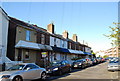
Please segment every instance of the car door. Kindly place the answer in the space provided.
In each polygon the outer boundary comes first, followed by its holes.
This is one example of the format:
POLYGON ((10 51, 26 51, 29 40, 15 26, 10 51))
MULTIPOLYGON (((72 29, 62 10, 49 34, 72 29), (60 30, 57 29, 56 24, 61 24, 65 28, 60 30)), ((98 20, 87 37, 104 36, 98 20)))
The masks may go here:
POLYGON ((83 60, 85 67, 87 67, 87 61, 85 59, 83 60))
POLYGON ((36 79, 40 78, 42 72, 42 68, 41 70, 40 67, 34 64, 32 64, 32 66, 35 71, 35 75, 34 79, 36 79))
POLYGON ((66 72, 67 71, 67 67, 65 62, 63 61, 61 62, 62 66, 61 64, 62 68, 62 72, 66 72))
POLYGON ((66 67, 67 73, 69 71, 71 67, 69 62, 67 60, 65 61, 66 65, 66 67))
POLYGON ((29 64, 25 66, 27 67, 24 68, 23 76, 24 78, 29 80, 30 79, 35 79, 38 74, 37 73, 36 67, 35 69, 31 64, 29 64))

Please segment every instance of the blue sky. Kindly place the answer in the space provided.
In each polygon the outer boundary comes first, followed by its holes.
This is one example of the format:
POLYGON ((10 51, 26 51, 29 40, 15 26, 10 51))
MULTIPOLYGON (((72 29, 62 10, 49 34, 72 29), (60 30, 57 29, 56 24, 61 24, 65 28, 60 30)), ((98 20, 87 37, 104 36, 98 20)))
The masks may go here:
POLYGON ((116 2, 5 2, 1 4, 3 8, 8 14, 8 15, 19 19, 28 22, 29 20, 31 24, 37 24, 37 25, 46 29, 48 24, 52 22, 54 22, 55 26, 55 32, 59 34, 62 34, 63 31, 66 30, 69 32, 69 38, 72 38, 72 34, 77 34, 80 42, 83 40, 88 43, 89 47, 90 45, 94 51, 103 50, 107 49, 111 47, 109 39, 103 36, 103 34, 108 34, 109 29, 108 26, 112 26, 112 23, 118 21, 118 3, 116 2))

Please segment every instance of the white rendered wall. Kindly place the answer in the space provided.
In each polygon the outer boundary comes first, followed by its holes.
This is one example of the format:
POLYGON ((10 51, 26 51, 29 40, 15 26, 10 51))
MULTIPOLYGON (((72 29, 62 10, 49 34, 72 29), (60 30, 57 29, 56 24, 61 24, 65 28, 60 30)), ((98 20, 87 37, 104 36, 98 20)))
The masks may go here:
POLYGON ((0 59, 0 62, 5 62, 6 53, 7 49, 7 41, 8 31, 8 27, 9 21, 7 16, 0 7, 0 55, 2 59, 0 59))
POLYGON ((87 47, 85 47, 85 52, 91 53, 91 49, 87 47))

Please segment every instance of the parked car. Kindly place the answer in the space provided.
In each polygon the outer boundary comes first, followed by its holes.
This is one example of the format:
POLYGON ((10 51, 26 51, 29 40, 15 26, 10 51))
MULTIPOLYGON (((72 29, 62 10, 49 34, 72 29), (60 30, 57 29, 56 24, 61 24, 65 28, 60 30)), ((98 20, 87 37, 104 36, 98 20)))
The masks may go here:
POLYGON ((118 57, 110 57, 112 58, 108 61, 113 61, 118 59, 118 57))
POLYGON ((105 59, 103 58, 101 58, 101 62, 105 62, 105 59))
POLYGON ((92 60, 89 58, 85 58, 87 62, 87 66, 89 66, 93 65, 92 60))
POLYGON ((86 59, 79 59, 81 60, 77 60, 72 63, 72 68, 83 68, 87 67, 87 63, 86 59))
POLYGON ((108 71, 113 71, 120 70, 120 63, 118 59, 110 61, 109 62, 107 69, 108 67, 108 71))
POLYGON ((110 61, 108 60, 112 57, 108 57, 104 59, 107 61, 110 61))
POLYGON ((46 79, 46 70, 45 69, 40 67, 33 63, 20 63, 22 64, 18 64, 11 67, 6 71, 0 72, 0 81, 9 81, 7 80, 12 81, 21 81, 26 80, 39 79, 39 78, 42 79, 46 79))
POLYGON ((97 59, 97 63, 101 63, 102 62, 102 58, 100 57, 95 58, 97 59))
POLYGON ((48 68, 47 67, 47 72, 48 74, 57 75, 62 75, 64 73, 72 71, 71 70, 71 64, 66 60, 62 60, 64 61, 56 61, 52 62, 48 68))
POLYGON ((97 59, 96 58, 92 58, 91 60, 93 65, 97 64, 97 59))

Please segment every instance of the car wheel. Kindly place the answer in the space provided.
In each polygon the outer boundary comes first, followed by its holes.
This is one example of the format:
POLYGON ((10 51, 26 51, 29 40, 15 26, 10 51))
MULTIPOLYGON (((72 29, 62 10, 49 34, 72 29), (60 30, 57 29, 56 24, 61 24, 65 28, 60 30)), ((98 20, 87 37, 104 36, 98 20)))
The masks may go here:
POLYGON ((41 75, 41 78, 39 79, 45 80, 47 75, 46 74, 44 71, 41 75))
POLYGON ((80 67, 83 69, 86 67, 83 65, 80 67))
POLYGON ((18 76, 17 76, 11 81, 23 81, 22 77, 18 76))
POLYGON ((68 71, 69 72, 73 71, 72 70, 71 66, 68 71))

